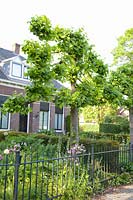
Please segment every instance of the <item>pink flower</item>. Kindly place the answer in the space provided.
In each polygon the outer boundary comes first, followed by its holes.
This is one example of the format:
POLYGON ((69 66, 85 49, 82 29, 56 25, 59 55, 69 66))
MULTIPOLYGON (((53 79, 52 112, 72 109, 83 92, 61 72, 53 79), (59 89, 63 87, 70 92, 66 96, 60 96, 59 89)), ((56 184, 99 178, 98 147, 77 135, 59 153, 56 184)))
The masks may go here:
POLYGON ((14 152, 19 151, 20 151, 20 146, 21 145, 17 144, 15 145, 14 146, 14 152))

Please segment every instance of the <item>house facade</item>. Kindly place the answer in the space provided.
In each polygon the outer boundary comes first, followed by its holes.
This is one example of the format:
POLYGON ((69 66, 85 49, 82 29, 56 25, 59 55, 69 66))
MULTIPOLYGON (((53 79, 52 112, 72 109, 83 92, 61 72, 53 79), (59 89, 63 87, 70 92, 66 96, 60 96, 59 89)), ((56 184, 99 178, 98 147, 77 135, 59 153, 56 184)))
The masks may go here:
MULTIPOLYGON (((13 130, 25 132, 30 133, 38 132, 42 130, 54 130, 57 132, 61 132, 65 133, 66 131, 66 119, 69 114, 69 110, 66 106, 61 109, 55 106, 55 104, 51 102, 35 102, 29 105, 32 109, 32 112, 28 113, 27 115, 23 115, 18 113, 14 114, 8 113, 4 116, 0 111, 0 130, 13 130)), ((24 87, 28 84, 30 84, 30 80, 25 76, 25 72, 26 72, 28 67, 29 67, 26 63, 26 59, 22 56, 19 54, 20 50, 20 45, 15 43, 14 50, 15 51, 11 51, 6 49, 0 48, 0 108, 2 105, 9 96, 15 92, 16 93, 24 93, 24 87)), ((54 80, 53 82, 55 87, 58 89, 62 87, 62 86, 58 81, 54 80)))

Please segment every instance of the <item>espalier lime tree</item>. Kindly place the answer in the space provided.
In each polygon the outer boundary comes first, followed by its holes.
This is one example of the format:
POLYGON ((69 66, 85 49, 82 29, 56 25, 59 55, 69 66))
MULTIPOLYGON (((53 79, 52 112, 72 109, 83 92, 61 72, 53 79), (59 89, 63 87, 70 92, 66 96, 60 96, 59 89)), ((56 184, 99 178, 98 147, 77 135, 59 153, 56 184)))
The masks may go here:
POLYGON ((83 29, 74 30, 74 29, 63 28, 58 26, 53 27, 49 19, 45 16, 36 16, 31 19, 29 28, 31 32, 36 36, 36 41, 30 40, 25 41, 23 48, 24 53, 27 54, 27 62, 29 63, 30 67, 27 74, 30 78, 32 84, 25 87, 25 95, 16 95, 11 97, 4 105, 4 109, 8 112, 24 112, 24 113, 28 111, 27 106, 30 102, 41 100, 48 101, 54 101, 58 106, 62 107, 64 104, 70 107, 71 123, 71 132, 75 134, 77 140, 78 142, 78 116, 79 108, 83 107, 87 105, 96 105, 104 102, 103 95, 103 87, 108 70, 106 66, 93 49, 93 46, 90 44, 86 34, 84 33, 83 29), (69 89, 64 87, 57 91, 54 87, 52 83, 53 79, 69 83, 70 87, 69 89))
POLYGON ((112 102, 120 106, 124 107, 129 110, 130 131, 130 140, 133 145, 133 28, 129 29, 130 30, 125 31, 124 35, 119 37, 118 40, 118 44, 116 48, 113 51, 114 60, 113 67, 116 67, 111 71, 110 75, 110 79, 109 81, 110 83, 110 87, 107 87, 106 90, 107 97, 112 97, 110 98, 111 102, 112 102))

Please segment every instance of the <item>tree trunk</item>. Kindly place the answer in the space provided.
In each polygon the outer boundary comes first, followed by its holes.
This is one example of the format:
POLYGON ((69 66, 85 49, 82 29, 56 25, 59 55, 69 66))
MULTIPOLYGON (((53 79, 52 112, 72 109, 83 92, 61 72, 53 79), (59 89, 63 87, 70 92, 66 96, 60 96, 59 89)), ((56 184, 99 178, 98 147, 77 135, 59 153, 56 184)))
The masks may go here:
MULTIPOLYGON (((78 130, 79 132, 78 128, 79 124, 78 113, 78 109, 76 105, 77 102, 76 101, 74 105, 71 105, 71 113, 70 111, 71 119, 71 133, 75 135, 76 142, 79 143, 79 137, 78 130)), ((71 85, 71 94, 73 95, 76 91, 76 83, 72 82, 71 85)))
POLYGON ((132 143, 133 145, 133 108, 132 106, 129 110, 129 114, 130 126, 130 143, 132 143))
POLYGON ((130 144, 131 152, 130 150, 131 156, 131 161, 133 161, 133 108, 132 106, 129 110, 129 114, 130 126, 130 144))
POLYGON ((70 111, 71 117, 71 131, 76 137, 76 142, 79 143, 79 133, 78 135, 79 129, 79 123, 78 112, 78 108, 74 107, 71 107, 71 113, 70 111))

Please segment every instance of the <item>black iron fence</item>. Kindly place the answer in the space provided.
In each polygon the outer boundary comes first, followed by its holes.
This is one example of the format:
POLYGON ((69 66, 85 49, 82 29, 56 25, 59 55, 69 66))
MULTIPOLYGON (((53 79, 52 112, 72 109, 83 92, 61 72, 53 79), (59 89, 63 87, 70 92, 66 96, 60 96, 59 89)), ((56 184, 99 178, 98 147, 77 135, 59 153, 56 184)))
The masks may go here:
POLYGON ((131 148, 127 145, 123 145, 116 149, 109 149, 105 151, 95 151, 94 145, 90 148, 90 152, 81 154, 76 154, 72 156, 66 156, 55 158, 47 158, 44 153, 40 154, 32 152, 28 154, 18 151, 14 154, 10 154, 5 156, 0 162, 0 200, 44 200, 61 199, 63 195, 67 195, 68 192, 74 191, 78 188, 79 192, 82 187, 88 187, 93 188, 96 182, 103 182, 108 180, 112 178, 118 174, 122 172, 124 166, 130 162, 132 158, 132 152, 131 148))

